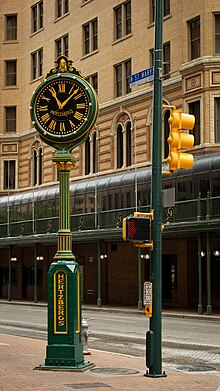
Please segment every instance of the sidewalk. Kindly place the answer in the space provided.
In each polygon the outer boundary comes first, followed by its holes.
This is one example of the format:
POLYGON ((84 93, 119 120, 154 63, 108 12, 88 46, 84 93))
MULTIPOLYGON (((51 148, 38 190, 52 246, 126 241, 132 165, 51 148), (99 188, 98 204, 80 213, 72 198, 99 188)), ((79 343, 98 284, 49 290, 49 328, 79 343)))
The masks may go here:
POLYGON ((89 361, 95 364, 95 368, 84 372, 67 372, 32 370, 37 366, 44 363, 46 342, 44 341, 3 334, 0 334, 0 391, 15 391, 19 390, 30 391, 57 391, 86 390, 97 391, 104 389, 114 391, 178 391, 186 390, 191 391, 220 391, 220 372, 209 372, 189 373, 181 371, 176 371, 163 367, 168 377, 156 378, 149 378, 143 376, 146 371, 145 363, 145 359, 98 351, 92 351, 91 356, 85 356, 85 361, 89 361), (92 371, 95 369, 100 371, 100 373, 92 371), (107 368, 107 372, 103 370, 107 368))

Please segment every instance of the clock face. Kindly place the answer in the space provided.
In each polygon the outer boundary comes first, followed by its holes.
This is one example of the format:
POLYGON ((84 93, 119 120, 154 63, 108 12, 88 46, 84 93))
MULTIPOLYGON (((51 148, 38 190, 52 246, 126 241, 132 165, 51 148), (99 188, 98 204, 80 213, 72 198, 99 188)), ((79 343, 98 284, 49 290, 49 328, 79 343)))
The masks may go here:
POLYGON ((91 105, 87 86, 82 85, 82 83, 73 78, 64 77, 60 78, 57 78, 44 84, 43 88, 41 88, 36 97, 34 109, 35 118, 45 134, 50 134, 56 136, 66 136, 72 134, 77 134, 88 119, 89 114, 91 107, 91 105))

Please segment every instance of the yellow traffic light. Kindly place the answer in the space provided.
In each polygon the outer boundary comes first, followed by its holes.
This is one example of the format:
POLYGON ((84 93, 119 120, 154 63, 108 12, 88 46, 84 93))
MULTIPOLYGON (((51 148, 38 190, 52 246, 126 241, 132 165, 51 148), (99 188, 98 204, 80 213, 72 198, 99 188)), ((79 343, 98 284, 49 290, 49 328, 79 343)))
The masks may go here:
POLYGON ((170 129, 170 134, 168 139, 169 147, 169 155, 167 159, 168 165, 171 172, 182 168, 191 169, 193 165, 194 159, 192 154, 186 153, 182 150, 192 150, 194 143, 194 136, 190 134, 184 132, 183 130, 192 130, 195 123, 195 119, 194 115, 184 113, 180 110, 175 109, 177 108, 171 108, 171 115, 169 119, 170 129))

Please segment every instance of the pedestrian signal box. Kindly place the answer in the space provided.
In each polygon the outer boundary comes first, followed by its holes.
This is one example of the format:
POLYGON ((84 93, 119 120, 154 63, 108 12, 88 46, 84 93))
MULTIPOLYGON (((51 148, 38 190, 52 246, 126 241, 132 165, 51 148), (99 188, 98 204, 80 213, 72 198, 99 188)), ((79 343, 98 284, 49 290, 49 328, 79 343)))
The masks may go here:
POLYGON ((139 213, 135 213, 134 217, 133 215, 127 217, 123 219, 123 233, 122 231, 123 240, 133 242, 134 245, 141 247, 150 247, 152 246, 151 235, 151 222, 153 214, 151 213, 145 214, 139 213))

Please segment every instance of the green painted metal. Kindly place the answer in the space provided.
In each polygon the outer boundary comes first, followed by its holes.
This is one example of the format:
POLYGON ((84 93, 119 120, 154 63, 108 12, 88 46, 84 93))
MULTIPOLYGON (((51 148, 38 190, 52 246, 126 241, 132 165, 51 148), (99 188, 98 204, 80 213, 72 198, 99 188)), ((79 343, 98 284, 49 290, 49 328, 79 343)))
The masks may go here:
POLYGON ((153 106, 153 140, 152 163, 152 192, 151 196, 152 208, 154 210, 153 233, 153 249, 151 259, 151 280, 153 284, 153 313, 150 319, 150 329, 148 335, 150 335, 150 341, 152 341, 153 347, 147 350, 146 354, 151 356, 146 361, 149 368, 145 376, 156 377, 167 376, 162 371, 162 316, 162 229, 162 165, 161 161, 162 151, 162 80, 163 35, 163 23, 162 0, 156 0, 155 3, 156 8, 155 13, 155 34, 154 57, 154 83, 153 106), (150 355, 153 349, 153 357, 150 355))
POLYGON ((39 133, 40 136, 45 143, 55 148, 61 155, 70 153, 74 148, 84 142, 88 138, 89 134, 97 119, 99 108, 97 96, 92 86, 80 72, 73 67, 72 63, 73 62, 63 55, 58 57, 53 68, 49 71, 44 80, 35 90, 32 97, 30 107, 30 112, 33 125, 39 133), (83 87, 85 91, 89 102, 88 113, 86 120, 84 120, 82 124, 75 133, 73 128, 73 130, 65 133, 59 132, 59 134, 49 132, 38 121, 36 113, 37 104, 36 103, 41 91, 56 82, 67 81, 71 81, 83 87))
MULTIPOLYGON (((64 55, 57 59, 56 66, 47 75, 45 80, 36 90, 31 101, 31 115, 33 123, 44 142, 54 147, 56 151, 52 161, 57 165, 60 180, 59 187, 59 213, 58 248, 48 272, 48 343, 46 349, 46 353, 45 364, 37 367, 36 369, 67 370, 82 371, 94 365, 89 362, 84 362, 82 338, 82 331, 81 310, 82 306, 81 291, 81 276, 80 269, 72 252, 72 233, 70 229, 70 190, 69 192, 70 171, 76 162, 71 152, 74 147, 80 144, 88 137, 90 129, 95 123, 98 113, 98 102, 95 92, 86 80, 82 78, 80 73, 72 66, 72 61, 68 60, 64 55), (70 100, 74 93, 69 92, 69 96, 63 98, 62 103, 60 103, 53 88, 53 81, 59 81, 62 87, 62 80, 73 80, 85 88, 86 100, 87 103, 80 103, 84 107, 88 103, 87 99, 89 96, 88 115, 77 131, 73 131, 71 127, 66 133, 59 132, 59 134, 51 133, 42 127, 36 116, 36 99, 41 92, 46 86, 59 104, 58 110, 62 110, 64 104, 70 100)), ((81 97, 85 93, 82 90, 81 97)), ((45 100, 45 94, 42 99, 45 100)))

